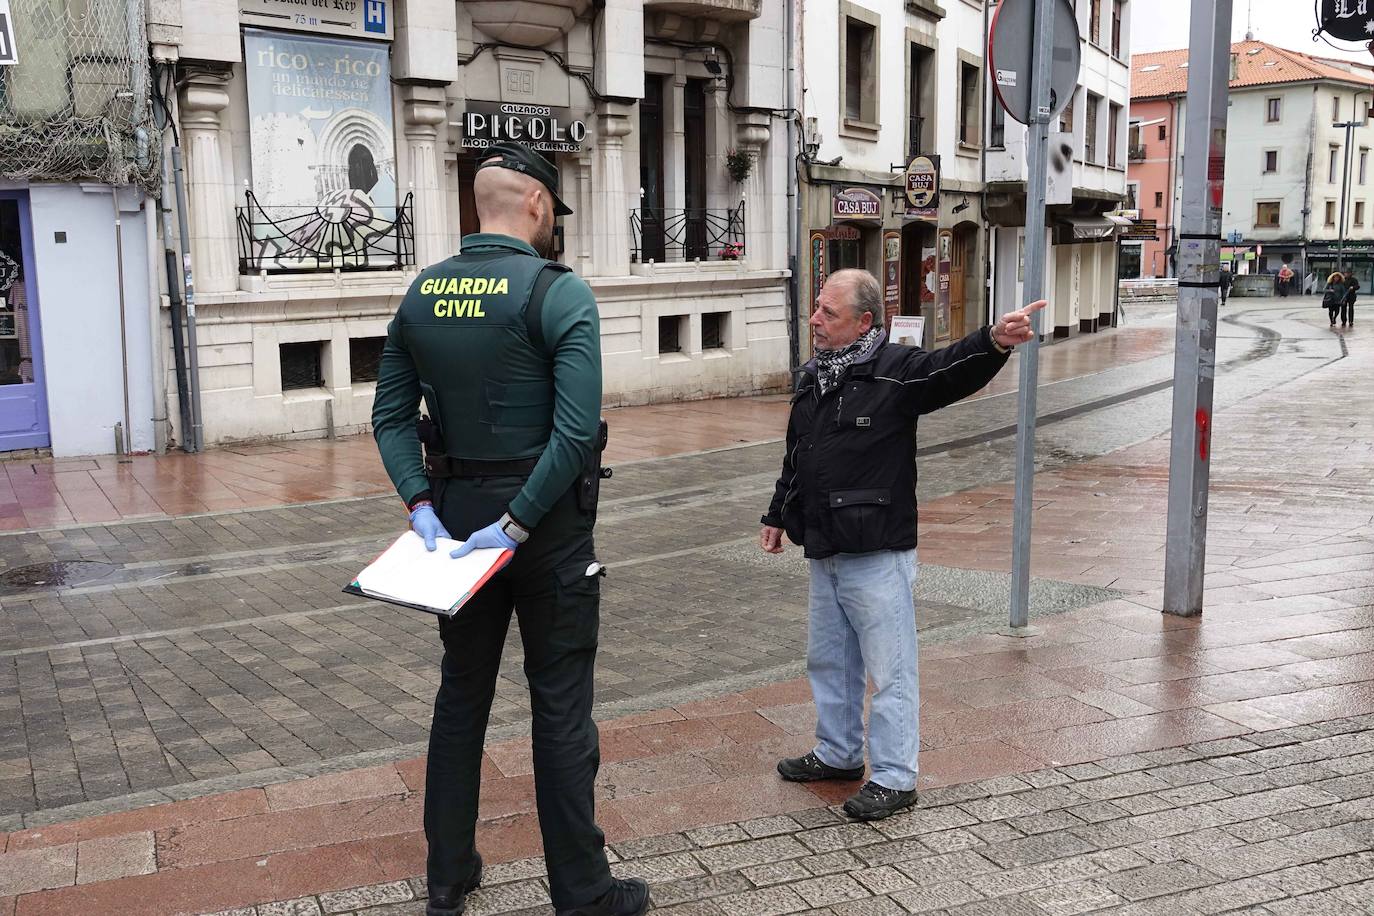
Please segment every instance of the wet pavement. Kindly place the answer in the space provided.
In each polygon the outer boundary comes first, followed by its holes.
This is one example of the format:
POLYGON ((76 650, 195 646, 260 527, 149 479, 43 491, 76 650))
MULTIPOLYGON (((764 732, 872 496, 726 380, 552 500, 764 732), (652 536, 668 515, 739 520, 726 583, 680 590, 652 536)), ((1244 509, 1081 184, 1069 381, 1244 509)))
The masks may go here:
MULTIPOLYGON (((1374 703, 1373 417, 1352 408, 1374 395, 1374 356, 1355 334, 1332 335, 1299 300, 1228 308, 1220 345, 1206 617, 1189 622, 1159 616, 1171 359, 1164 313, 1132 313, 1126 330, 1055 347, 1065 378, 1041 386, 1033 606, 1046 635, 1021 644, 990 635, 1005 617, 1015 405, 1006 374, 984 395, 921 421, 922 785, 926 790, 1086 763, 1140 769, 1175 748, 1238 737, 1307 747, 1340 719, 1347 734, 1367 732, 1374 703), (1116 366, 1094 347, 1139 357, 1116 366)), ((114 907, 138 894, 149 912, 198 912, 399 881, 395 887, 296 903, 279 911, 354 910, 389 893, 404 913, 424 857, 417 815, 437 643, 430 621, 338 595, 337 588, 395 532, 394 499, 379 497, 45 530, 0 537, 0 829, 12 830, 0 869, 0 912, 71 912, 114 907)), ((605 586, 597 714, 603 723, 602 819, 612 840, 653 844, 668 835, 682 869, 732 873, 720 890, 680 899, 707 914, 782 913, 833 905, 836 912, 918 912, 910 887, 872 888, 857 875, 873 862, 819 873, 805 855, 782 856, 778 880, 706 866, 698 851, 748 841, 751 819, 790 815, 795 833, 838 797, 780 785, 769 771, 778 754, 805 750, 813 720, 803 673, 805 575, 797 550, 777 560, 752 547, 780 455, 777 399, 758 399, 731 426, 716 407, 711 430, 686 445, 723 451, 624 461, 603 491, 599 554, 613 571, 605 586), (811 880, 868 891, 850 900, 811 880)), ((516 648, 502 667, 484 786, 482 848, 489 861, 516 863, 481 913, 538 906, 537 865, 520 862, 539 853, 525 731, 528 711, 516 648)), ((1092 883, 1095 897, 1035 897, 1028 912, 1075 912, 1146 899, 1122 892, 1153 880, 1106 871, 1036 886, 1092 883)), ((1064 843, 1079 825, 1059 818, 1039 831, 986 827, 976 854, 996 874, 1019 868, 996 845, 1064 843)), ((674 427, 670 408, 645 408, 644 429, 674 427)), ((998 897, 989 877, 968 900, 935 898, 937 908, 998 897)), ((1226 872, 1213 872, 1174 895, 1234 883, 1226 872)), ((1179 797, 1180 818, 1217 799, 1179 797)), ((893 867, 945 853, 926 843, 893 867)), ((1311 892, 1335 908, 1340 882, 1311 892)), ((627 421, 625 440, 654 441, 627 421)))

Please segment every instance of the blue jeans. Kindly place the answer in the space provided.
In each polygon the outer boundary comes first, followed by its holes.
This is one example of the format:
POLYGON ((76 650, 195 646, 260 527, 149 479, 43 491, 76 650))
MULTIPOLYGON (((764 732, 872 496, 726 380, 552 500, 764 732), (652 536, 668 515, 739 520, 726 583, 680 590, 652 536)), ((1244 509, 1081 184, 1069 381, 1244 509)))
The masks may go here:
POLYGON ((827 766, 856 769, 864 764, 863 708, 868 677, 876 687, 871 703, 868 742, 872 781, 888 789, 907 791, 916 788, 919 741, 919 693, 917 640, 913 594, 916 577, 916 552, 912 550, 838 555, 810 562, 808 672, 818 715, 815 754, 827 766))

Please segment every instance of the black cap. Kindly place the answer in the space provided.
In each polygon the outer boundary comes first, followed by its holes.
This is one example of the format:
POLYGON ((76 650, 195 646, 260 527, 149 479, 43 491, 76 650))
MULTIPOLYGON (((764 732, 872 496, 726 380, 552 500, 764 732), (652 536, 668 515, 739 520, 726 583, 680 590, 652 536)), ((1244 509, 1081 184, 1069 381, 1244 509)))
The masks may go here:
POLYGON ((557 217, 574 213, 559 197, 559 173, 554 165, 529 147, 515 142, 502 142, 493 145, 481 153, 482 162, 478 169, 493 167, 507 168, 526 174, 542 183, 550 192, 554 201, 554 212, 557 217))

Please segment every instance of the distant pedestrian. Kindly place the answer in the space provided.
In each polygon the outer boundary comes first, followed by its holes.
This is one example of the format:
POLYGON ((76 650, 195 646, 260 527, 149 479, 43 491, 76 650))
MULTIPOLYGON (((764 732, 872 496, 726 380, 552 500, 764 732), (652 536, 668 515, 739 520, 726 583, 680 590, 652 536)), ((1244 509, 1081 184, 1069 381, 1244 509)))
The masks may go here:
POLYGON ((1348 271, 1345 275, 1346 294, 1341 312, 1341 327, 1353 326, 1354 307, 1357 300, 1360 284, 1353 271, 1348 271))
POLYGON ((1287 263, 1283 264, 1278 273, 1278 288, 1280 297, 1287 297, 1291 290, 1291 284, 1295 275, 1291 267, 1287 263))
POLYGON ((1346 287, 1344 274, 1338 271, 1330 274, 1327 281, 1322 303, 1323 307, 1327 309, 1332 328, 1336 325, 1337 315, 1342 311, 1348 292, 1346 287))
POLYGON ((1228 267, 1223 267, 1220 274, 1220 286, 1221 304, 1225 304, 1229 296, 1234 279, 1234 275, 1228 267))

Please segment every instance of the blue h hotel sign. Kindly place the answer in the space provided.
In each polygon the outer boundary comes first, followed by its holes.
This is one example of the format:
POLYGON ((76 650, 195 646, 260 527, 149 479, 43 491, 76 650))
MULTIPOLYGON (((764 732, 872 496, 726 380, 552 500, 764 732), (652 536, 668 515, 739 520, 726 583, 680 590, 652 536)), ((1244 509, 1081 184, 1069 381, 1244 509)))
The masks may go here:
POLYGON ((390 40, 393 36, 387 0, 238 0, 240 20, 243 25, 358 38, 390 40))
POLYGON ((364 28, 368 33, 387 34, 387 14, 385 0, 364 0, 364 28))

